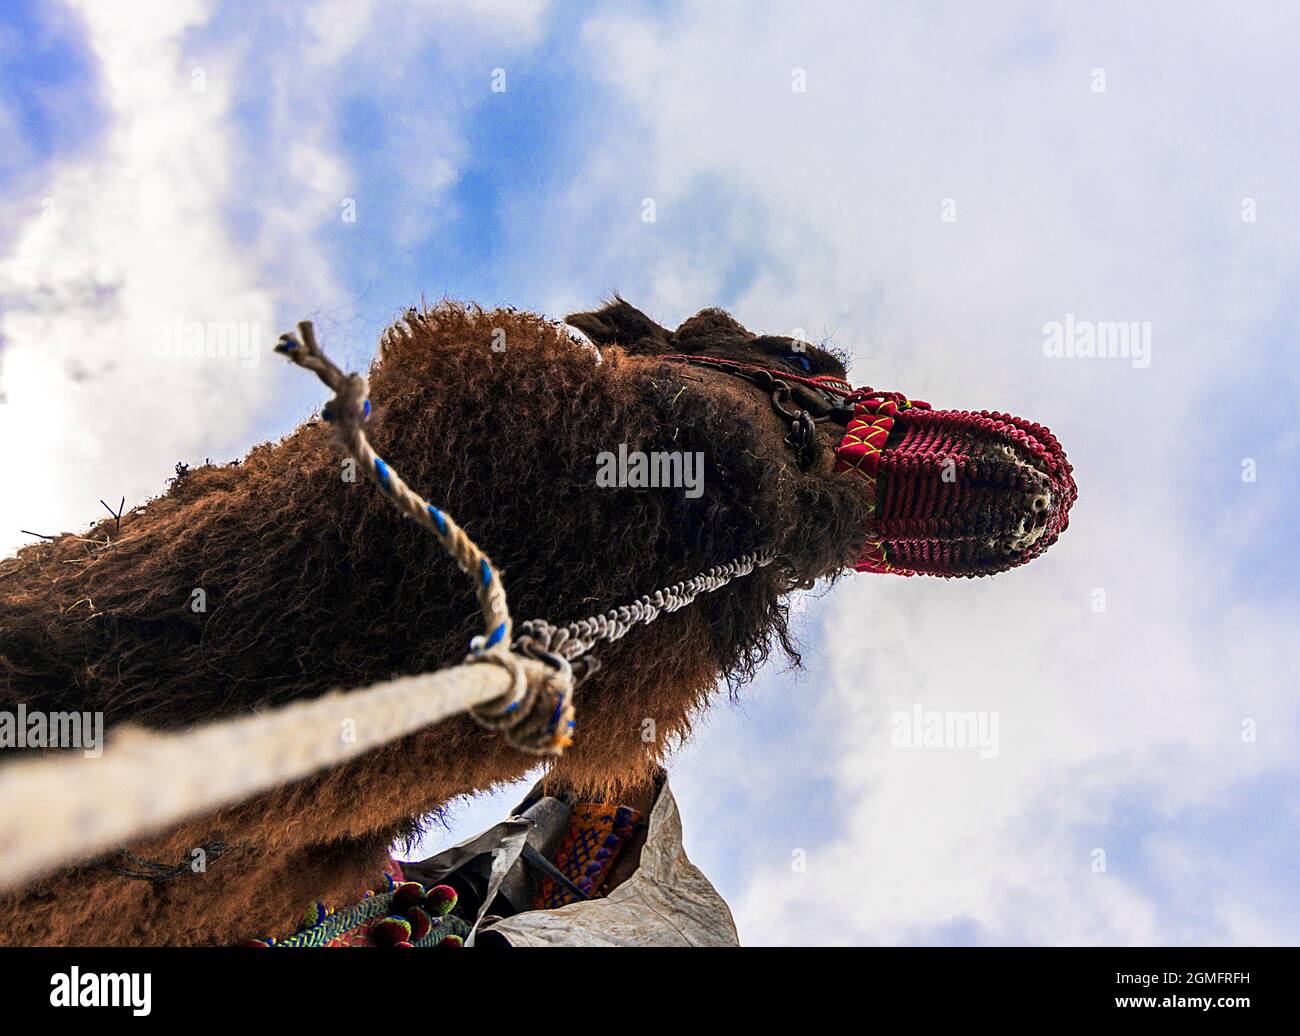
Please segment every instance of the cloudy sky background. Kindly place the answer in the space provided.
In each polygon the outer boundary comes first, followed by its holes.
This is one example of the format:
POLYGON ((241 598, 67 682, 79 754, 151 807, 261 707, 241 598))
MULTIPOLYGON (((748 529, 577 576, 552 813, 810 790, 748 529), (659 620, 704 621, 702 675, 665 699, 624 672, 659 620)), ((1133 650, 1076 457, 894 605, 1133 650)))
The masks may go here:
MULTIPOLYGON (((855 354, 855 379, 953 407, 1004 409, 1051 425, 1074 462, 1081 495, 1067 537, 1037 564, 995 579, 954 583, 859 576, 798 602, 807 668, 799 674, 772 668, 733 706, 722 699, 671 767, 690 852, 730 902, 748 944, 1285 943, 1300 942, 1296 546, 1300 281, 1300 81, 1294 61, 1300 14, 1266 5, 785 5, 584 5, 536 2, 225 4, 192 1, 57 4, 17 0, 0 15, 0 449, 8 473, 0 500, 0 549, 93 520, 101 498, 138 503, 161 490, 176 461, 228 460, 297 424, 319 401, 319 388, 267 355, 277 331, 308 315, 347 364, 367 362, 380 329, 415 300, 449 295, 562 315, 617 290, 669 327, 706 305, 726 305, 749 327, 831 341, 855 354), (915 707, 998 713, 999 753, 893 748, 890 717, 915 707), (1043 325, 1065 319, 1150 322, 1151 362, 1044 357, 1043 325), (170 360, 154 355, 155 326, 178 319, 246 322, 262 334, 257 359, 170 360)), ((497 819, 516 792, 462 804, 432 850, 497 819)))

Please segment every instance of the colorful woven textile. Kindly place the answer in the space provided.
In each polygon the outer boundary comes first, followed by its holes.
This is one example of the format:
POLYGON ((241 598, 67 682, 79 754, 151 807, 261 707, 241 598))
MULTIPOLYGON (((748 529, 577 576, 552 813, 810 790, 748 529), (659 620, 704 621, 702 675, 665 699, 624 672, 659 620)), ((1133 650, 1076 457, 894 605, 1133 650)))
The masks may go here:
MULTIPOLYGON (((637 810, 608 803, 579 803, 574 807, 569 827, 556 853, 555 862, 558 869, 589 897, 598 893, 612 865, 641 817, 637 810)), ((539 885, 531 904, 533 909, 556 909, 576 900, 576 896, 547 877, 539 885)))

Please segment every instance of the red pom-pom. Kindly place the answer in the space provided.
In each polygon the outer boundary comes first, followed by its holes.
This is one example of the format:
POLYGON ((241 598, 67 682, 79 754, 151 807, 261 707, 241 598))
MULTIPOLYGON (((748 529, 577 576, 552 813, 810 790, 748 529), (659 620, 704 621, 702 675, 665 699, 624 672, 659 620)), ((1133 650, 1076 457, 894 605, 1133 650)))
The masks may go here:
POLYGON ((393 907, 395 911, 404 913, 410 908, 418 904, 425 895, 425 888, 417 882, 406 882, 401 884, 396 888, 393 898, 393 907))
POLYGON ((411 926, 410 940, 415 943, 427 936, 432 927, 431 919, 425 911, 417 907, 412 907, 405 915, 411 926))
POLYGON ((270 941, 263 939, 252 939, 238 944, 242 947, 251 948, 268 948, 272 945, 270 941))
POLYGON ((369 932, 371 940, 379 945, 392 946, 402 942, 409 942, 411 934, 411 925, 405 918, 392 916, 388 916, 375 923, 369 932))
POLYGON ((408 941, 403 941, 395 944, 393 948, 414 948, 412 943, 408 941))
POLYGON ((444 916, 451 912, 456 905, 458 898, 456 891, 449 885, 438 885, 428 891, 424 904, 433 916, 439 917, 444 916))
POLYGON ((437 948, 460 948, 464 946, 464 941, 460 936, 452 934, 445 937, 437 944, 437 948))

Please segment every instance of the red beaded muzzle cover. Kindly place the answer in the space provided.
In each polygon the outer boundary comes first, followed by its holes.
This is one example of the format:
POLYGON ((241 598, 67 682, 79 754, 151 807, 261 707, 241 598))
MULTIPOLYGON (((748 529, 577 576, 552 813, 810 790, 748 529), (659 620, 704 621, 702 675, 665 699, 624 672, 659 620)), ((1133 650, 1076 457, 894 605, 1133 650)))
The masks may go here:
POLYGON ((844 399, 854 414, 836 451, 836 471, 852 471, 864 477, 874 489, 873 536, 866 554, 857 562, 856 570, 910 575, 927 574, 949 577, 986 575, 1022 565, 1045 551, 1068 525, 1069 510, 1078 496, 1071 468, 1057 439, 1044 427, 1001 412, 938 411, 896 393, 858 389, 844 399))

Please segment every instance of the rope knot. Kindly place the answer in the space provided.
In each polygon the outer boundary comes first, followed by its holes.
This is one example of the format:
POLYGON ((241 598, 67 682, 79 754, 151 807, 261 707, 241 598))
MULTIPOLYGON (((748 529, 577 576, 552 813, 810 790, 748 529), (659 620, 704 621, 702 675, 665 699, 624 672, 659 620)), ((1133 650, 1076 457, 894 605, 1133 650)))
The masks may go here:
POLYGON ((336 434, 345 439, 356 431, 368 419, 371 409, 369 398, 368 379, 363 375, 354 373, 346 376, 336 391, 335 397, 322 408, 321 417, 327 422, 335 426, 336 434))
POLYGON ((351 446, 355 436, 370 414, 368 377, 358 373, 345 373, 325 355, 316 338, 310 320, 298 323, 298 333, 286 332, 281 335, 274 349, 296 364, 317 374, 321 381, 336 394, 323 408, 321 412, 322 419, 333 425, 337 436, 345 446, 351 446))
POLYGON ((520 655, 504 649, 492 649, 469 654, 465 662, 494 664, 506 669, 511 677, 511 688, 502 696, 472 708, 469 714, 484 728, 502 733, 512 747, 537 755, 559 754, 572 743, 575 718, 573 702, 574 676, 569 663, 560 656, 551 655, 544 666, 528 666, 520 655))

